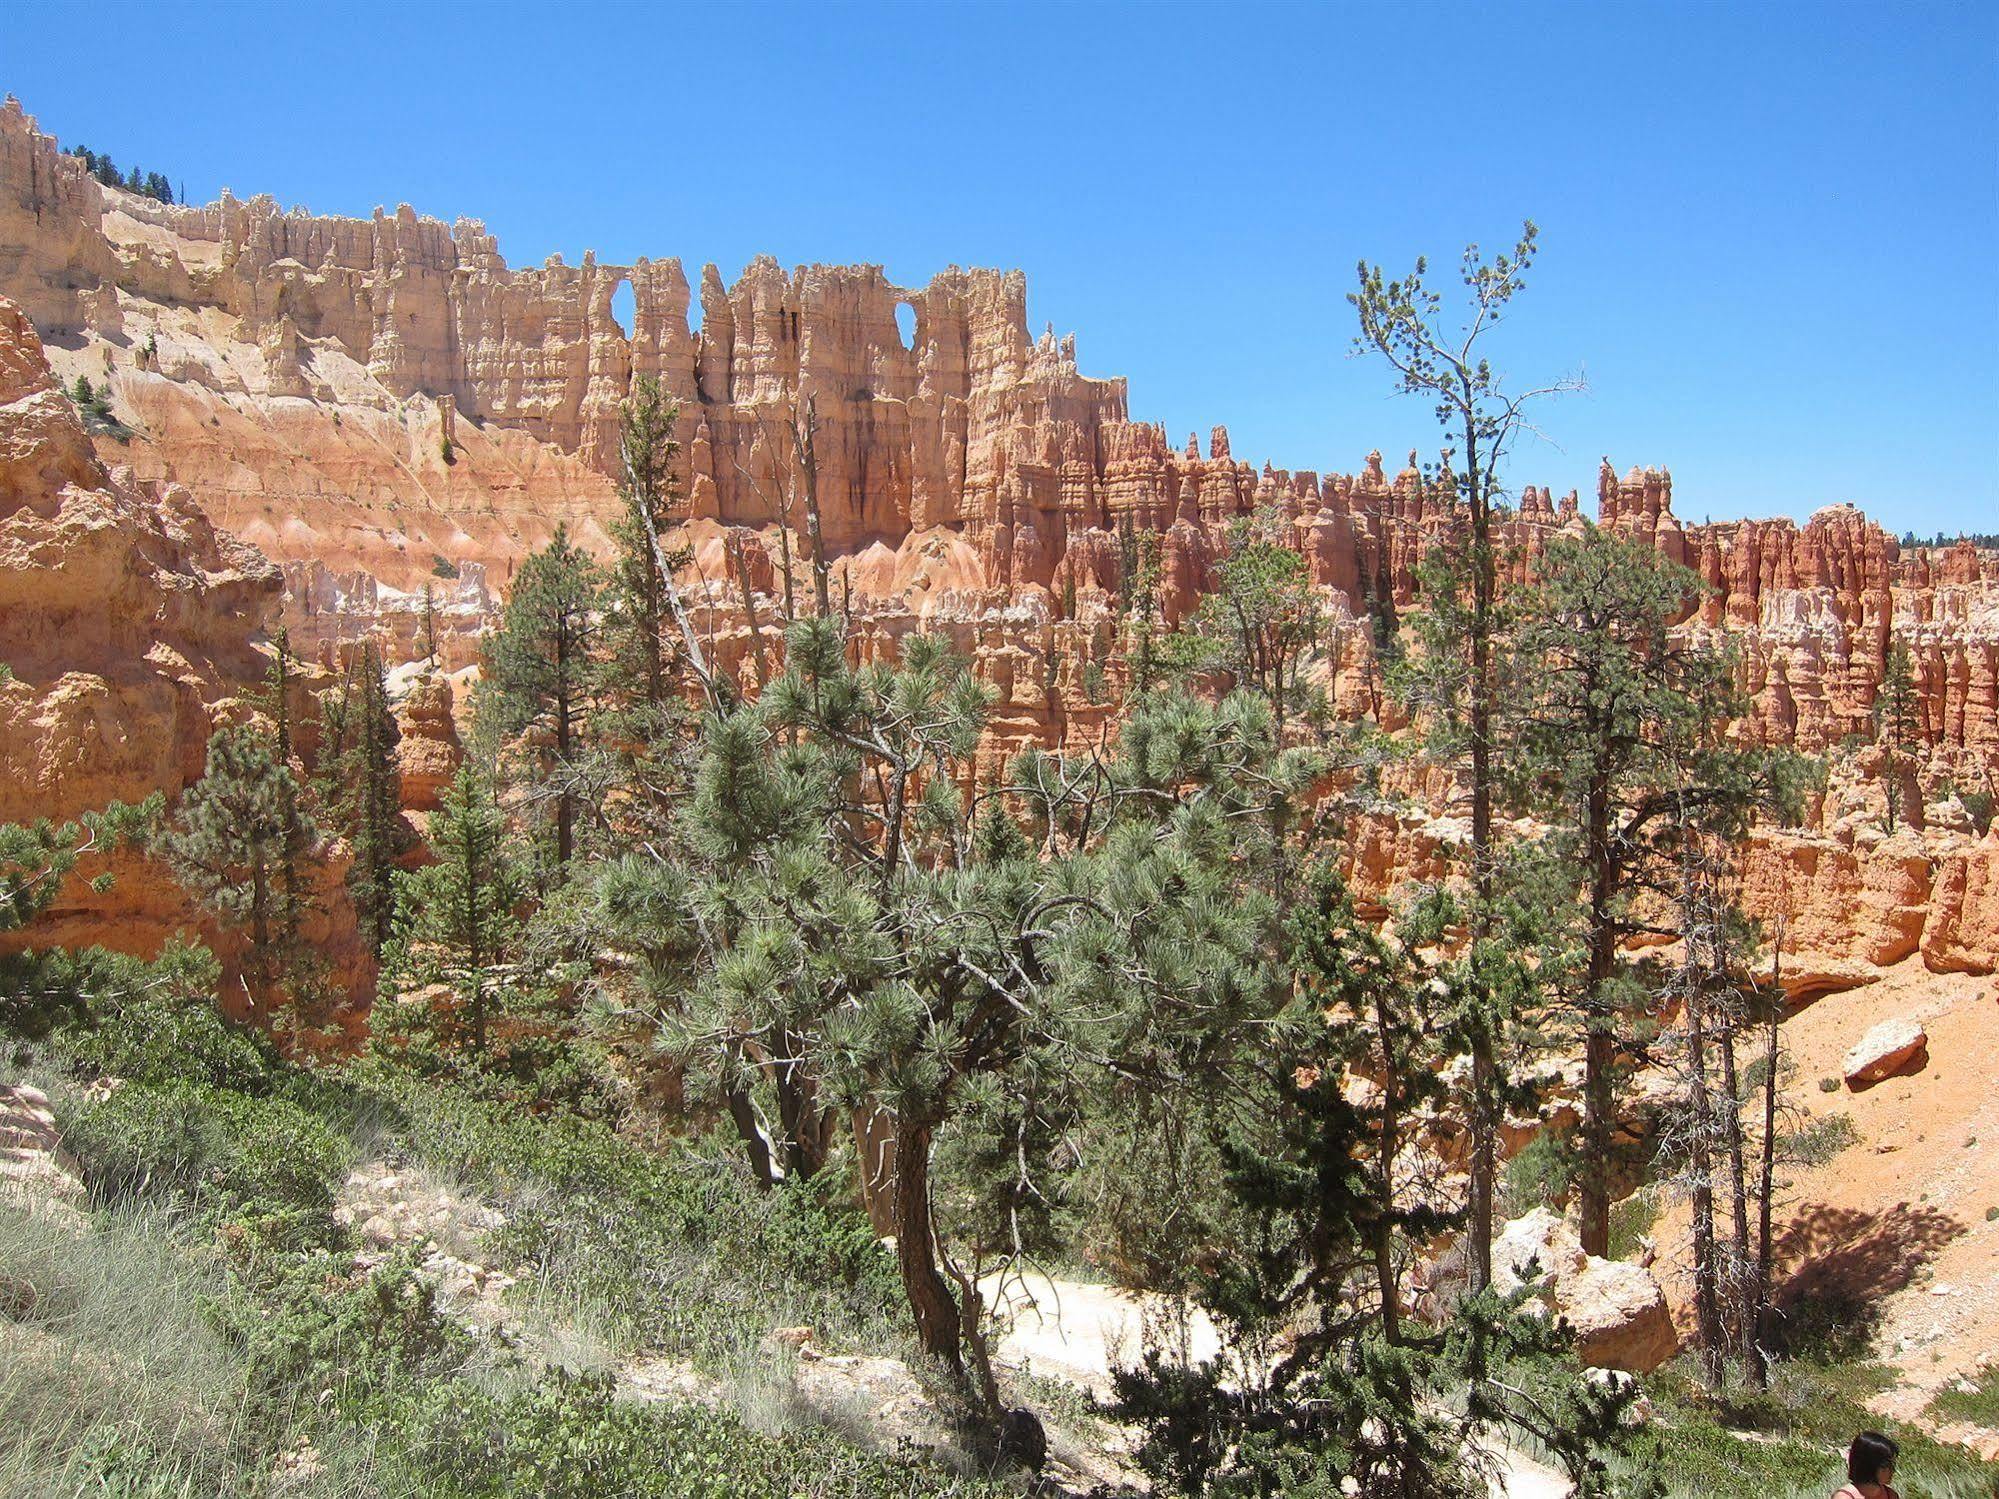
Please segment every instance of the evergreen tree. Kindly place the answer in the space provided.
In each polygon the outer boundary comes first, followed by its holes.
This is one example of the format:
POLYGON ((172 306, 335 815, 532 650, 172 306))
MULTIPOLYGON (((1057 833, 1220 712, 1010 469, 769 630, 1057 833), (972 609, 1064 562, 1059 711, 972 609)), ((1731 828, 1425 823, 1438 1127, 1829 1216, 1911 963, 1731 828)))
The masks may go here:
POLYGON ((1222 672, 1233 682, 1257 693, 1272 705, 1280 741, 1290 717, 1299 714, 1323 720, 1326 706, 1322 695, 1307 690, 1303 674, 1322 651, 1323 610, 1302 555, 1284 543, 1285 521, 1280 513, 1265 513, 1231 522, 1226 555, 1216 568, 1216 590, 1205 596, 1170 644, 1172 656, 1185 669, 1222 672))
POLYGON ((1882 780, 1886 802, 1886 829, 1892 834, 1904 809, 1904 779, 1914 762, 1915 753, 1923 738, 1920 705, 1915 685, 1912 659, 1906 643, 1899 637, 1893 638, 1885 655, 1882 679, 1875 697, 1873 712, 1876 740, 1883 750, 1882 780))
POLYGON ((477 1058, 485 1055, 496 984, 493 968, 506 959, 519 930, 514 912, 521 894, 520 868, 506 837, 504 820, 480 772, 469 760, 460 768, 431 823, 429 843, 436 862, 399 876, 397 894, 398 949, 392 965, 404 980, 440 976, 456 989, 461 1007, 445 1037, 454 1051, 468 1047, 477 1058))
POLYGON ((75 823, 56 824, 45 819, 29 824, 0 823, 0 933, 24 927, 52 902, 89 839, 85 828, 75 823))
POLYGON ((1201 1246, 1195 1293, 1223 1334, 1222 1356, 1198 1362, 1149 1348, 1142 1365, 1115 1373, 1114 1413, 1145 1432, 1137 1460, 1156 1478, 1187 1494, 1433 1496, 1485 1494, 1476 1456, 1481 1427, 1511 1428, 1538 1438, 1568 1466, 1582 1494, 1606 1492, 1601 1450, 1616 1441, 1621 1396, 1593 1387, 1562 1364, 1563 1334, 1488 1293, 1467 1298, 1442 1325, 1405 1319, 1413 1265, 1466 1216, 1439 1191, 1440 1162, 1409 1146, 1446 1103, 1442 1071, 1467 1055, 1466 1008, 1451 992, 1462 968, 1443 958, 1445 932, 1463 919, 1453 900, 1432 890, 1401 914, 1394 938, 1360 917, 1337 874, 1318 864, 1285 925, 1280 973, 1296 974, 1257 1025, 1213 1038, 1205 1056, 1224 1073, 1202 1079, 1221 1163, 1222 1230, 1201 1246))
POLYGON ((295 905, 288 906, 284 890, 286 868, 296 868, 309 851, 317 829, 300 809, 299 788, 291 768, 276 757, 265 734, 240 725, 220 730, 209 741, 204 777, 185 793, 156 846, 184 888, 225 926, 241 933, 246 944, 242 978, 253 1003, 270 1011, 282 1000, 287 983, 308 971, 311 956, 297 930, 295 905))
POLYGON ((1610 1198, 1616 1163, 1617 1073, 1632 1017, 1644 1012, 1646 995, 1625 952, 1628 939, 1645 934, 1673 935, 1636 902, 1647 891, 1673 896, 1682 877, 1673 852, 1694 831, 1739 833, 1753 812, 1782 800, 1780 762, 1726 740, 1723 732, 1740 707, 1730 654, 1682 637, 1671 628, 1698 597, 1699 579, 1650 548, 1591 527, 1579 538, 1558 538, 1543 553, 1540 579, 1524 598, 1516 648, 1535 668, 1521 677, 1509 699, 1507 717, 1521 747, 1511 767, 1524 801, 1551 820, 1560 860, 1576 874, 1574 960, 1550 975, 1562 982, 1580 1020, 1584 1045, 1584 1110, 1579 1167, 1579 1233, 1586 1253, 1607 1255, 1610 1198))
POLYGON ((680 446, 673 436, 679 410, 652 376, 640 376, 620 410, 621 512, 611 529, 618 553, 610 571, 606 602, 607 686, 629 709, 660 713, 674 695, 667 631, 675 626, 671 568, 685 560, 666 549, 661 538, 685 520, 675 468, 680 446))
POLYGON ((566 865, 572 857, 581 782, 577 771, 588 743, 590 715, 598 700, 598 668, 592 657, 599 630, 597 614, 602 602, 603 575, 588 555, 573 545, 560 525, 547 547, 523 563, 505 609, 500 632, 488 643, 484 699, 498 732, 507 739, 525 734, 532 798, 554 801, 557 866, 566 865))
POLYGON ((288 951, 303 952, 301 926, 313 903, 310 880, 301 863, 313 840, 306 827, 305 788, 293 770, 294 752, 292 721, 296 662, 290 650, 288 630, 280 629, 274 638, 275 649, 257 704, 271 722, 271 746, 275 762, 290 772, 277 783, 281 829, 275 912, 278 942, 288 951))
POLYGON ((756 702, 710 718, 685 835, 688 867, 657 857, 617 870, 614 902, 663 978, 669 1041, 722 1091, 759 1175, 810 1173, 823 1156, 831 1104, 876 1121, 881 1148, 868 1165, 872 1202, 896 1237, 898 1267, 920 1346, 997 1423, 999 1394, 986 1354, 980 1272, 1031 1249, 1059 1187, 1048 1169, 1095 1076, 1138 1077, 1169 1069, 1177 1032, 1239 1012, 1271 907, 1230 862, 1240 834, 1267 839, 1267 822, 1230 811, 1260 809, 1267 786, 1282 781, 1292 795, 1311 778, 1297 756, 1276 753, 1268 707, 1241 695, 1224 712, 1178 700, 1139 711, 1114 760, 1063 767, 1029 756, 973 815, 969 772, 984 720, 987 692, 941 640, 912 636, 897 661, 852 667, 838 620, 812 615, 790 629, 785 671, 756 702), (1004 806, 1010 798, 1046 833, 1038 850, 1004 806))
POLYGON ((353 850, 347 880, 364 932, 378 961, 395 928, 398 863, 414 839, 401 814, 400 777, 396 756, 399 733, 388 695, 385 668, 378 648, 371 640, 349 659, 340 687, 323 701, 320 795, 337 829, 353 850))
POLYGON ((434 584, 425 582, 419 622, 419 644, 428 663, 434 667, 438 664, 438 619, 434 584))
MULTIPOLYGON (((1445 741, 1465 761, 1470 807, 1470 872, 1475 898, 1469 911, 1473 952, 1488 951, 1499 901, 1500 863, 1494 820, 1500 769, 1495 725, 1502 698, 1499 545, 1492 523, 1503 499, 1498 472, 1534 400, 1574 387, 1568 381, 1516 394, 1508 392, 1485 352, 1484 341, 1507 314, 1535 257, 1537 230, 1529 221, 1511 253, 1485 261, 1476 245, 1466 247, 1460 266, 1468 302, 1458 328, 1449 328, 1442 296, 1429 288, 1424 258, 1406 278, 1389 279, 1378 265, 1359 264, 1359 289, 1349 296, 1360 322, 1355 348, 1378 355, 1391 367, 1398 391, 1431 401, 1446 437, 1445 496, 1458 522, 1424 586, 1431 610, 1431 681, 1451 684, 1431 702, 1445 741)), ((1506 985, 1493 983, 1476 1002, 1488 1011, 1472 1029, 1468 1232, 1474 1286, 1490 1283, 1497 1134, 1505 1106, 1497 1056, 1511 1018, 1497 1002, 1506 985)))

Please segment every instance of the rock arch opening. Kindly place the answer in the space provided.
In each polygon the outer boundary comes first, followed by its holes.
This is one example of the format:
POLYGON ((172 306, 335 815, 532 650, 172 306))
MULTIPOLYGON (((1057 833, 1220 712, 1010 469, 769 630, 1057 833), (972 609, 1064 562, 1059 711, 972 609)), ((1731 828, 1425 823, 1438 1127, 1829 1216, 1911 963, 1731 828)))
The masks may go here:
POLYGON ((895 320, 901 345, 906 352, 914 350, 917 328, 917 318, 915 308, 908 302, 904 301, 895 305, 895 320))
POLYGON ((610 315, 620 332, 628 341, 631 337, 636 321, 636 294, 629 279, 621 279, 613 293, 610 302, 610 315))

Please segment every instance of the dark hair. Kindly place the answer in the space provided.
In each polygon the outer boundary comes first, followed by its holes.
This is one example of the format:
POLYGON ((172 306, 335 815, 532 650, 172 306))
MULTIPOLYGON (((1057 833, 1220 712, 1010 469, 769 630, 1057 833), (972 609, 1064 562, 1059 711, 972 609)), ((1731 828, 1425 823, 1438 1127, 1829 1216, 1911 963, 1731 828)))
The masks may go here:
POLYGON ((1881 1470, 1894 1464, 1899 1454, 1899 1445, 1891 1438, 1875 1431, 1865 1431, 1856 1436, 1849 1451, 1847 1468, 1849 1481, 1857 1484, 1878 1482, 1881 1470))

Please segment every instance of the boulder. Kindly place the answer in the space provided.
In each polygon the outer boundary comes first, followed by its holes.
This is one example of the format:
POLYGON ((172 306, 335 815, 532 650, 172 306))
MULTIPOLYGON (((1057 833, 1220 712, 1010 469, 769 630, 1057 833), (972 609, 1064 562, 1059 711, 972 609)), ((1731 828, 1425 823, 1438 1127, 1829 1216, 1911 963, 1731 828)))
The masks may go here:
POLYGON ((1869 1030, 1847 1053, 1844 1063, 1845 1081, 1850 1090, 1861 1091, 1889 1078, 1919 1072, 1927 1064, 1927 1036, 1922 1026, 1914 1020, 1901 1018, 1881 1022, 1869 1030))
POLYGON ((1507 1224, 1493 1244, 1494 1285, 1507 1294, 1527 1284, 1537 1284, 1538 1301, 1574 1328, 1578 1356, 1586 1366, 1644 1374, 1660 1366, 1678 1350, 1678 1340, 1662 1288, 1650 1270, 1639 1265, 1585 1255, 1575 1230, 1546 1208, 1539 1208, 1507 1224))
POLYGON ((64 1150, 46 1095, 31 1086, 0 1084, 0 1194, 52 1225, 79 1232, 87 1226, 79 1208, 85 1193, 73 1161, 64 1150))

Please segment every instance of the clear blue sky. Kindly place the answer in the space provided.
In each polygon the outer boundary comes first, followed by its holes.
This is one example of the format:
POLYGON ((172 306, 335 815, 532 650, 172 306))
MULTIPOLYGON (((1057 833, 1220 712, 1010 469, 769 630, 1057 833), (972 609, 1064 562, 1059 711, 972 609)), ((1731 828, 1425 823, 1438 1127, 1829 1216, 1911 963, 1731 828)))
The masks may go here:
POLYGON ((1450 260, 1469 238, 1495 245, 1535 217, 1544 257, 1498 357, 1520 378, 1584 369, 1592 391, 1544 414, 1551 446, 1526 455, 1513 478, 1591 490, 1597 459, 1671 466, 1683 516, 1797 513, 1852 499, 1897 531, 1999 527, 1999 5, 1982 4, 1185 6, 704 6, 686 9, 413 5, 168 7, 20 5, 0 32, 0 81, 63 140, 163 171, 203 201, 224 187, 352 215, 405 199, 430 215, 483 217, 510 261, 676 255, 734 276, 749 258, 879 262, 907 285, 950 263, 1023 267, 1033 323, 1076 332, 1085 371, 1130 376, 1133 415, 1184 432, 1226 422, 1238 457, 1352 471, 1367 450, 1436 446, 1426 413, 1348 351, 1354 261, 1450 260))

